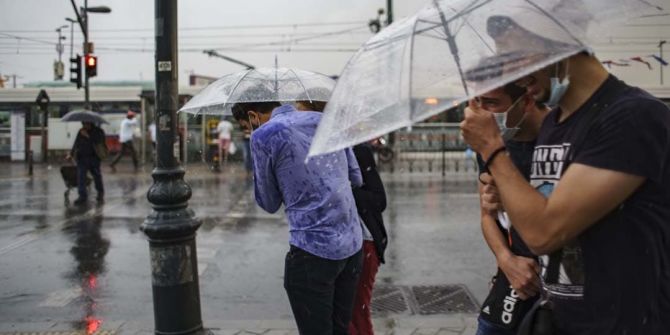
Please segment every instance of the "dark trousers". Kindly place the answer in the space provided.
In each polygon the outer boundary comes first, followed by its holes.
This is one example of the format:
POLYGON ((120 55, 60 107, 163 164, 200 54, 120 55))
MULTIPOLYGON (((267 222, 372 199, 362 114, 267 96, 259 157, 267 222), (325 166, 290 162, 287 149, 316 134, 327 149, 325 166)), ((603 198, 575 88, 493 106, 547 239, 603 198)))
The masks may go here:
POLYGON ((87 199, 88 194, 87 193, 86 178, 87 172, 90 172, 93 177, 95 188, 100 198, 104 193, 104 189, 100 167, 100 160, 96 157, 81 157, 77 159, 77 173, 78 193, 80 199, 87 199))
POLYGON ((351 319, 354 299, 359 276, 362 266, 362 251, 342 260, 330 260, 316 256, 296 247, 292 246, 286 256, 284 284, 300 335, 347 335, 349 323, 351 319))
POLYGON ((136 151, 134 148, 132 140, 131 141, 123 142, 122 145, 121 149, 116 156, 111 164, 111 166, 113 166, 117 164, 123 155, 125 151, 129 151, 131 155, 135 169, 136 168, 138 167, 138 160, 136 151))

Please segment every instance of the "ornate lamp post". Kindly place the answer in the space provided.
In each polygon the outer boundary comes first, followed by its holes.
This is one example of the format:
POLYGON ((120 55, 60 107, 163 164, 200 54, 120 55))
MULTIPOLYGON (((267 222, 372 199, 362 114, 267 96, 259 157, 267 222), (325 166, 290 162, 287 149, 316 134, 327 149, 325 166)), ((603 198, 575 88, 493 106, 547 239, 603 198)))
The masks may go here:
POLYGON ((201 316, 195 235, 201 223, 187 204, 191 196, 191 188, 183 179, 185 172, 174 156, 174 147, 176 136, 178 99, 177 0, 155 0, 156 88, 157 159, 155 168, 152 174, 154 182, 146 195, 154 208, 140 228, 148 237, 150 248, 155 326, 155 333, 167 335, 193 334, 203 331, 201 316))

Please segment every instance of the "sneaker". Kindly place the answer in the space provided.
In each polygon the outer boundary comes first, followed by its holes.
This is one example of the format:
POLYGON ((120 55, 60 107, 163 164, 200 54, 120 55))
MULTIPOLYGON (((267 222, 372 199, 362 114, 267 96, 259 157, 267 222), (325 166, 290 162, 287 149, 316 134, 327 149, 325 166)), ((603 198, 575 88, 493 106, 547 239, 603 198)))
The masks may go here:
POLYGON ((78 205, 83 205, 87 203, 87 199, 83 198, 78 198, 72 203, 75 205, 80 206, 78 205))

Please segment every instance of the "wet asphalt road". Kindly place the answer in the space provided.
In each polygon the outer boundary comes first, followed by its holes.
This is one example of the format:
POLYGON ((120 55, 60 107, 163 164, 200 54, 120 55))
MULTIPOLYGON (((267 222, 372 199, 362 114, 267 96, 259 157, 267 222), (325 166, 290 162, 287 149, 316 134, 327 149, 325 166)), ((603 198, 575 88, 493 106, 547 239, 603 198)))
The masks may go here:
MULTIPOLYGON (((127 165, 113 175, 105 168, 106 203, 79 208, 64 204, 65 188, 57 168, 37 167, 33 178, 26 178, 23 165, 1 163, 0 168, 0 189, 3 195, 0 201, 0 323, 70 321, 75 328, 87 323, 109 320, 153 320, 148 242, 138 228, 151 209, 145 195, 151 181, 149 168, 134 174, 127 165)), ((197 239, 203 320, 256 320, 293 318, 282 284, 284 256, 287 250, 288 230, 282 214, 267 214, 254 205, 252 184, 236 165, 217 175, 198 165, 187 166, 186 178, 194 193, 189 205, 203 221, 197 239)), ((384 215, 390 240, 386 264, 381 267, 377 279, 380 283, 406 285, 464 284, 480 303, 485 296, 489 279, 494 270, 494 261, 480 234, 476 184, 473 174, 444 177, 437 175, 401 173, 381 175, 387 187, 388 208, 384 215)), ((71 190, 70 199, 76 198, 76 190, 71 190)))

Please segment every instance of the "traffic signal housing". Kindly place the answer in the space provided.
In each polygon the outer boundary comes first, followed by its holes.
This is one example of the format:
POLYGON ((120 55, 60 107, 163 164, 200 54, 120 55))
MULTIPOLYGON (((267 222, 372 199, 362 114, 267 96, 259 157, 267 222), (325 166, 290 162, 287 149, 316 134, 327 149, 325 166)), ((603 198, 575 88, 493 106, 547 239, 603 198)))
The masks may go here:
POLYGON ((82 79, 81 60, 81 56, 77 54, 75 58, 70 58, 70 82, 74 83, 77 85, 77 89, 80 89, 82 86, 82 79))
POLYGON ((97 57, 90 54, 85 55, 85 67, 86 73, 89 78, 91 77, 95 77, 97 74, 97 57))

